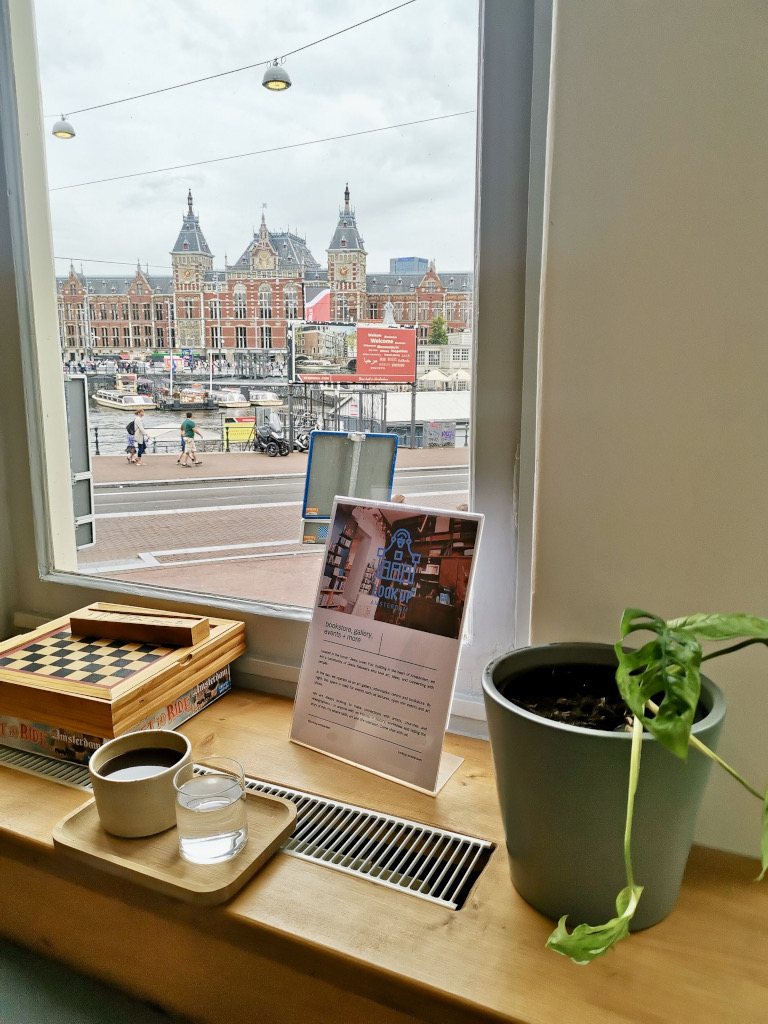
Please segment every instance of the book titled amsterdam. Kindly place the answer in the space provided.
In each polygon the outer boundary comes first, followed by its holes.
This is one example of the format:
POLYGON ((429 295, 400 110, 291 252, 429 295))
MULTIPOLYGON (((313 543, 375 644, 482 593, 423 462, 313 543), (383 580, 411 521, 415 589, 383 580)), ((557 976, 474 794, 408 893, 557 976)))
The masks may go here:
MULTIPOLYGON (((111 737, 101 737, 7 715, 0 714, 0 744, 69 762, 87 764, 93 752, 111 737)), ((126 732, 141 731, 151 729, 175 729, 231 689, 230 668, 226 666, 155 711, 126 732)))

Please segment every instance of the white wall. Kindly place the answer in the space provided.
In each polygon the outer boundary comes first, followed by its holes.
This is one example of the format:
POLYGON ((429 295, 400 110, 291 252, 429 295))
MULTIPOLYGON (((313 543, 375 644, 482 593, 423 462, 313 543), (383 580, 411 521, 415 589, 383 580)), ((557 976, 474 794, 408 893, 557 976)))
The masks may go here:
MULTIPOLYGON (((768 6, 752 0, 561 0, 558 17, 548 249, 540 358, 540 405, 531 640, 616 639, 621 610, 632 604, 669 617, 701 611, 745 611, 768 616, 768 134, 766 130, 768 6)), ((760 789, 768 782, 768 650, 754 648, 712 665, 711 676, 725 689, 730 709, 721 751, 760 789)), ((757 855, 760 805, 719 772, 710 785, 699 841, 757 855)))

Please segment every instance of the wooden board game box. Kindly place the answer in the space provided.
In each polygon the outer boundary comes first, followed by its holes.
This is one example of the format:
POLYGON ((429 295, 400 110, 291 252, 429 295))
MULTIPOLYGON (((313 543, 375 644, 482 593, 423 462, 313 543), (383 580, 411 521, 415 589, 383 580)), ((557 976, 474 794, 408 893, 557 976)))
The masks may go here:
MULTIPOLYGON (((72 632, 69 614, 28 633, 0 642, 0 714, 92 736, 110 738, 137 727, 143 720, 228 665, 245 650, 245 631, 243 622, 210 617, 208 636, 191 646, 173 647, 144 642, 85 636, 72 632)), ((88 612, 92 606, 73 615, 88 612)))

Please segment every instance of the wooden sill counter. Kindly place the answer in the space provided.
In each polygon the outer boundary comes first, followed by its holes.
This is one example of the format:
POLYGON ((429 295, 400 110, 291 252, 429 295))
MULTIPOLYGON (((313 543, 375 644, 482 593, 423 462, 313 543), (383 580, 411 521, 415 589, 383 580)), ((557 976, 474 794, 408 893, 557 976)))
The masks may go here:
POLYGON ((488 743, 449 735, 445 746, 466 760, 436 799, 428 797, 288 742, 291 702, 279 698, 236 690, 182 726, 198 755, 221 751, 241 759, 252 776, 492 840, 499 844, 461 911, 455 912, 316 864, 278 854, 226 905, 209 909, 189 906, 78 864, 52 848, 53 825, 84 801, 84 793, 0 767, 0 933, 195 1021, 273 1024, 405 1024, 409 1021, 538 1024, 748 1024, 768 1021, 768 887, 752 884, 758 862, 701 848, 693 850, 678 906, 666 921, 621 943, 615 951, 589 966, 580 968, 543 947, 553 925, 518 897, 509 880, 488 743))

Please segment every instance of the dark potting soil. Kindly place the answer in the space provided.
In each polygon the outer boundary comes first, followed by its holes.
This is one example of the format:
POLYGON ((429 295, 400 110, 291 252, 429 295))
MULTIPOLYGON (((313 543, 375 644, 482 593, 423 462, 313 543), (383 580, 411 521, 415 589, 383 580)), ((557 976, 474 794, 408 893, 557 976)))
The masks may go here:
POLYGON ((619 693, 615 679, 615 668, 609 665, 564 664, 535 668, 501 684, 498 688, 505 698, 525 710, 557 722, 596 730, 611 731, 631 728, 632 717, 619 693))

